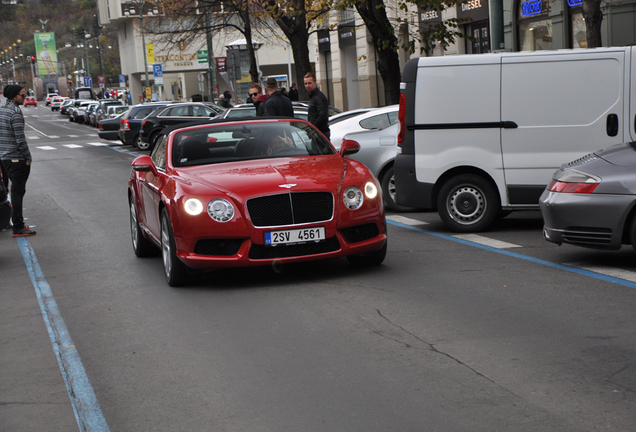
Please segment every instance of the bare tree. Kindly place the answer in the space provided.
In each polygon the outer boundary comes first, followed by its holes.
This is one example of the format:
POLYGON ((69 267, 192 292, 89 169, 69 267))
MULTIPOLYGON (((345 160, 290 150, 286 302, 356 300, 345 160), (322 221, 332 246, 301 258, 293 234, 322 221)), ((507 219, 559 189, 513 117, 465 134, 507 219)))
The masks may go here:
MULTIPOLYGON (((398 49, 402 48, 410 52, 415 52, 415 41, 420 41, 421 51, 429 55, 438 43, 445 48, 459 37, 465 37, 458 29, 460 23, 467 21, 463 19, 450 19, 425 28, 418 32, 411 32, 409 40, 401 45, 395 33, 395 28, 389 19, 386 12, 387 7, 383 0, 344 0, 336 7, 341 8, 354 6, 363 20, 371 36, 378 53, 378 70, 383 80, 385 93, 385 100, 387 104, 399 103, 401 74, 399 67, 398 49)), ((396 10, 403 11, 403 18, 398 18, 394 20, 395 25, 407 23, 413 6, 425 10, 436 10, 441 11, 451 6, 463 3, 466 0, 399 0, 393 3, 396 10)))
MULTIPOLYGON (((312 71, 309 53, 309 37, 316 29, 312 30, 312 25, 325 16, 328 12, 331 4, 327 1, 295 0, 284 1, 278 0, 266 0, 266 9, 269 14, 275 21, 287 38, 291 46, 294 59, 296 76, 299 80, 303 79, 305 74, 312 71)), ((304 100, 308 98, 307 92, 303 85, 298 87, 300 100, 304 100)))
POLYGON ((156 18, 154 23, 150 20, 145 32, 164 35, 167 43, 174 44, 193 41, 207 32, 215 32, 231 30, 237 31, 245 37, 247 53, 250 65, 249 73, 253 82, 258 82, 258 71, 253 41, 252 20, 263 20, 264 12, 259 12, 260 6, 251 0, 166 0, 161 3, 164 13, 163 17, 156 18))

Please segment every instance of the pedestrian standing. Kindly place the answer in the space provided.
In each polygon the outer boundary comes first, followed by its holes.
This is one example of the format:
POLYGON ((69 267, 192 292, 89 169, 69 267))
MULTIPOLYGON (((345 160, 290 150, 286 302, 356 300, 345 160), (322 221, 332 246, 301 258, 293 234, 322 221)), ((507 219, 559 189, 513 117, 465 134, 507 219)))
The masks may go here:
POLYGON ((318 89, 316 79, 315 73, 309 72, 304 77, 304 85, 310 97, 308 109, 308 121, 314 125, 328 138, 330 138, 329 119, 328 101, 325 95, 318 89))
POLYGON ((294 117, 293 107, 290 99, 282 95, 278 87, 276 79, 271 77, 266 80, 266 89, 269 95, 264 105, 265 112, 265 116, 271 116, 294 117))
POLYGON ((5 104, 0 108, 0 161, 4 167, 11 183, 10 192, 13 211, 12 215, 13 237, 33 236, 37 233, 24 223, 23 212, 23 200, 26 190, 26 183, 30 173, 32 160, 24 132, 24 118, 19 106, 24 104, 26 93, 25 89, 19 85, 9 85, 4 88, 3 93, 7 100, 5 104))
POLYGON ((256 116, 264 116, 265 114, 264 104, 268 97, 268 95, 263 95, 261 85, 257 83, 253 83, 249 90, 249 95, 253 102, 256 108, 256 116))
POLYGON ((289 91, 288 96, 293 103, 293 101, 297 101, 299 100, 299 96, 296 83, 293 83, 289 91))

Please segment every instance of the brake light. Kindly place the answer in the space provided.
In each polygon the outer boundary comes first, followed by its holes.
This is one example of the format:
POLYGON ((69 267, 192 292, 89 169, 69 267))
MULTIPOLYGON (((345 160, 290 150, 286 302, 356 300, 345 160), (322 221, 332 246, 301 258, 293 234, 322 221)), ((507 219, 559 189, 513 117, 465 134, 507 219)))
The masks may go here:
POLYGON ((406 128, 405 112, 405 108, 406 102, 404 94, 401 93, 399 101, 399 113, 398 117, 400 126, 400 129, 398 135, 398 143, 402 143, 404 141, 406 128))
POLYGON ((103 130, 103 125, 99 124, 98 127, 98 129, 103 130))
POLYGON ((126 120, 122 119, 121 121, 124 130, 130 130, 130 126, 128 120, 126 120))
POLYGON ((552 180, 547 189, 552 192, 569 193, 592 193, 600 183, 591 183, 569 182, 565 182, 556 180, 552 180))
POLYGON ((141 126, 143 127, 146 123, 146 122, 145 118, 144 120, 142 120, 141 126))

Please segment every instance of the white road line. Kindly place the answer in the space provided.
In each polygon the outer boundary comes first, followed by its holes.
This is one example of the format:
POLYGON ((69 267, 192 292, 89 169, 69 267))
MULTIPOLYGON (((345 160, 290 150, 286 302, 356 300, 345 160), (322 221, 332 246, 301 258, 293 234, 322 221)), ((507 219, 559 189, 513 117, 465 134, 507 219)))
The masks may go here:
POLYGON ((468 241, 475 243, 480 244, 494 248, 499 249, 517 248, 522 246, 490 238, 475 234, 460 234, 458 235, 453 235, 453 237, 463 240, 468 241))
POLYGON ((387 220, 388 219, 395 222, 400 223, 411 226, 416 226, 425 225, 429 224, 426 222, 398 215, 391 215, 387 216, 387 220))
POLYGON ((42 146, 38 147, 35 147, 42 150, 57 150, 57 148, 56 147, 46 146, 42 146))
POLYGON ((58 139, 60 138, 60 136, 50 135, 49 138, 58 139))
POLYGON ((86 144, 94 146, 107 146, 110 144, 99 142, 87 142, 86 144))
POLYGON ((68 137, 75 138, 80 137, 77 135, 68 135, 68 137))
POLYGON ((27 138, 26 136, 27 140, 36 140, 41 138, 38 136, 27 136, 27 138))
POLYGON ((565 263, 562 265, 565 265, 601 274, 615 278, 626 280, 632 282, 636 282, 636 272, 633 271, 614 268, 610 268, 603 266, 599 266, 591 265, 588 263, 565 263))
POLYGON ((63 147, 72 148, 83 148, 83 146, 74 144, 66 144, 62 146, 65 146, 63 147))

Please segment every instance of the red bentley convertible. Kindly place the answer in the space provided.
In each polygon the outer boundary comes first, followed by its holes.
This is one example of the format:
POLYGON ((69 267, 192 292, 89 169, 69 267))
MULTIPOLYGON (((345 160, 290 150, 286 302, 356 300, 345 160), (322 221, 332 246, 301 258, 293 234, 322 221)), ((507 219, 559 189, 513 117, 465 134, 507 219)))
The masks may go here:
POLYGON ((306 121, 295 119, 260 119, 216 122, 165 130, 150 156, 140 156, 133 161, 128 193, 129 197, 132 244, 137 257, 152 254, 154 247, 160 247, 167 282, 173 286, 182 285, 193 270, 201 269, 263 265, 321 259, 345 256, 355 265, 377 265, 383 263, 387 248, 387 235, 383 203, 378 181, 362 163, 345 158, 361 148, 355 141, 344 140, 339 154, 318 130, 306 121))

